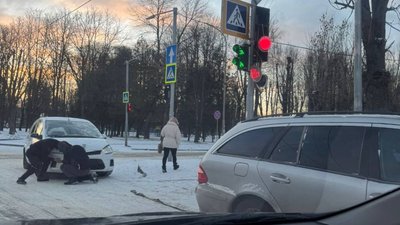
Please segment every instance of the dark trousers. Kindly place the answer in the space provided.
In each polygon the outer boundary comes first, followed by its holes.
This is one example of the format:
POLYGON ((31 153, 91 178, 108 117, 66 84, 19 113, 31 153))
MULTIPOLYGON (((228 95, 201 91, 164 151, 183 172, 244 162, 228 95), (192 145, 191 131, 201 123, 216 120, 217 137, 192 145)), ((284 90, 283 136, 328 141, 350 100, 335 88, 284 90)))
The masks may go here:
POLYGON ((168 148, 164 147, 163 149, 164 153, 162 161, 162 165, 164 169, 166 166, 166 162, 170 151, 172 153, 173 161, 173 165, 176 166, 177 164, 177 156, 176 158, 177 149, 175 148, 168 148))
POLYGON ((26 172, 18 179, 23 180, 24 180, 28 178, 30 176, 35 173, 37 177, 37 179, 45 178, 45 175, 48 167, 51 161, 51 160, 49 157, 48 159, 44 161, 35 155, 29 154, 26 155, 26 156, 29 162, 28 163, 28 168, 26 172))
POLYGON ((81 170, 76 166, 68 164, 62 164, 60 168, 65 175, 70 179, 75 179, 79 181, 89 180, 91 178, 90 171, 91 170, 81 170))

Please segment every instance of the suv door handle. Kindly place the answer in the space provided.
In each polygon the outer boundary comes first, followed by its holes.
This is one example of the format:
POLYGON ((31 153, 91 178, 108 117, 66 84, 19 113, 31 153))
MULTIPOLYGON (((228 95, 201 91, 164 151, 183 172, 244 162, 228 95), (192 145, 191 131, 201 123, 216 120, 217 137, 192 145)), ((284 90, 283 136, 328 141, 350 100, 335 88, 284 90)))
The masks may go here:
POLYGON ((289 178, 281 174, 273 173, 270 177, 273 182, 280 183, 289 184, 291 182, 289 178))

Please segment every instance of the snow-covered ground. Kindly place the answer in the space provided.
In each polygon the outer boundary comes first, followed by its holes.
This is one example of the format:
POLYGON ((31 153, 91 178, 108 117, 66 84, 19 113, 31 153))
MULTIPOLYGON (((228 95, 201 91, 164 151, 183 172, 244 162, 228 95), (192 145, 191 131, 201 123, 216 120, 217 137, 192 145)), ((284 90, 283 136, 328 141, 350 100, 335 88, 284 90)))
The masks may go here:
MULTIPOLYGON (((137 138, 130 136, 128 140, 128 147, 125 146, 125 142, 124 138, 119 137, 107 138, 108 143, 112 146, 115 151, 127 151, 138 150, 155 151, 157 148, 157 146, 160 141, 159 137, 151 136, 150 139, 137 138)), ((25 131, 17 131, 17 133, 13 135, 9 135, 7 129, 3 130, 5 131, 0 131, 0 144, 24 145, 27 134, 25 131)), ((191 141, 187 141, 187 138, 182 138, 182 141, 179 150, 184 151, 207 151, 213 144, 210 137, 204 142, 200 141, 199 143, 194 143, 192 137, 191 141)))
POLYGON ((178 153, 178 161, 180 168, 174 172, 172 168, 172 163, 168 161, 167 168, 168 172, 164 174, 161 171, 161 155, 154 151, 159 141, 156 137, 149 140, 130 138, 128 143, 130 147, 124 147, 124 138, 108 138, 109 142, 115 151, 115 167, 111 176, 99 180, 96 185, 89 182, 71 186, 64 185, 65 177, 56 176, 48 182, 37 182, 34 175, 27 179, 28 185, 19 185, 14 182, 25 171, 22 167, 22 147, 26 133, 17 131, 17 135, 10 137, 7 132, 2 131, 0 135, 0 193, 0 220, 38 219, 45 218, 65 218, 106 216, 146 212, 183 210, 188 211, 198 211, 194 190, 197 184, 197 167, 206 150, 213 145, 209 142, 197 144, 192 142, 184 141, 178 153), (138 164, 147 174, 146 178, 137 172, 138 164))

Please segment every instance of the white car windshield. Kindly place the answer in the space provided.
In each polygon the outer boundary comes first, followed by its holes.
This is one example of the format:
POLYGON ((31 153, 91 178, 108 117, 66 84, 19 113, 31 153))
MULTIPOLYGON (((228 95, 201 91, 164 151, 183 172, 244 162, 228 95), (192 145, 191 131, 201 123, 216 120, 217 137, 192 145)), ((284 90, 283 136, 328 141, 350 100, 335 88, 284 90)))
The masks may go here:
POLYGON ((50 120, 46 122, 45 128, 47 137, 70 137, 95 138, 100 138, 101 134, 96 127, 92 124, 88 122, 82 121, 68 121, 54 120, 50 120))

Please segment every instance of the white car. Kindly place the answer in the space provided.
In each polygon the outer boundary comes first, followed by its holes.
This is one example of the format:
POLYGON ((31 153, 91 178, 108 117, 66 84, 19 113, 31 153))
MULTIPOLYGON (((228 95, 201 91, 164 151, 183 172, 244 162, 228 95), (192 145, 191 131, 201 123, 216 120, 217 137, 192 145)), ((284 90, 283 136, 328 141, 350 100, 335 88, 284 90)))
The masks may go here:
MULTIPOLYGON (((90 159, 90 168, 100 176, 107 176, 111 174, 114 168, 113 151, 111 147, 106 140, 106 136, 100 133, 100 132, 90 121, 83 119, 67 117, 41 117, 35 121, 29 131, 25 145, 23 149, 23 162, 24 168, 27 168, 27 163, 25 155, 25 150, 28 149, 31 144, 43 139, 53 138, 62 141, 66 141, 72 145, 81 145, 87 153, 90 159)), ((60 167, 62 163, 59 163, 54 160, 49 167, 48 172, 61 173, 60 167)), ((53 150, 50 156, 54 158, 62 159, 63 154, 57 150, 53 150)))

